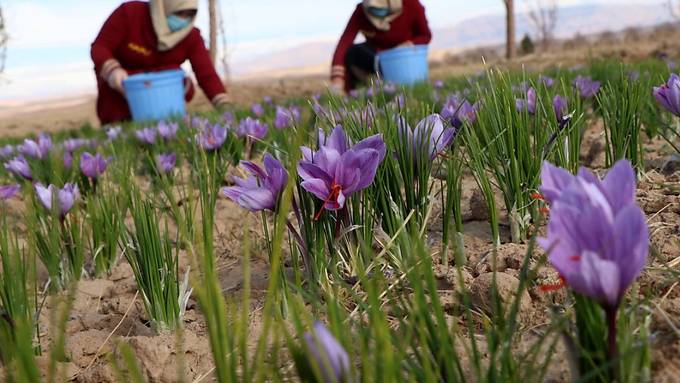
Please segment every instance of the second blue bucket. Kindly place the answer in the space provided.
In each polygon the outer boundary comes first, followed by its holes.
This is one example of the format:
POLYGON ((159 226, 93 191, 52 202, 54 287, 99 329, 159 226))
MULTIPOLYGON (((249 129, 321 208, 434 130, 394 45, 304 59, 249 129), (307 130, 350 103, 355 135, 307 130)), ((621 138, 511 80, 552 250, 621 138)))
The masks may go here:
POLYGON ((146 73, 131 75, 123 82, 129 107, 134 121, 138 121, 161 120, 185 115, 186 111, 185 107, 184 90, 184 71, 180 69, 146 73))
POLYGON ((376 60, 380 68, 383 79, 387 81, 402 85, 412 85, 418 82, 427 81, 429 76, 428 61, 428 45, 414 45, 416 46, 394 48, 389 50, 378 53, 376 60))

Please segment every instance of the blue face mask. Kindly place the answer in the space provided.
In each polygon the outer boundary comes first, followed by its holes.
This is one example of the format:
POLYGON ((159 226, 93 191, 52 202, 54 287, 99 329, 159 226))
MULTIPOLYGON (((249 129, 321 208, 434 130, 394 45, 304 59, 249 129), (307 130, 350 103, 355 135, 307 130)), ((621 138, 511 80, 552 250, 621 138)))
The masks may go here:
POLYGON ((369 7, 367 11, 368 11, 368 13, 375 17, 379 18, 383 18, 387 17, 390 13, 390 9, 389 8, 369 7))
POLYGON ((173 14, 167 16, 167 23, 169 28, 171 32, 176 32, 189 26, 190 24, 190 20, 185 18, 183 18, 173 14))

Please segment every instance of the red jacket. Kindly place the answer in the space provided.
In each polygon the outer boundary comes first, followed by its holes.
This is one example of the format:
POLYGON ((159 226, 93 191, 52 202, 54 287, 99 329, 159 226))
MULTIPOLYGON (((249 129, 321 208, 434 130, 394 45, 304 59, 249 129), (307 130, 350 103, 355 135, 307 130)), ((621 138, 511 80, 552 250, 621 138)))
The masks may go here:
POLYGON ((347 50, 352 46, 359 31, 365 36, 367 43, 378 51, 390 49, 408 41, 416 45, 429 44, 432 36, 428 24, 423 5, 417 0, 403 0, 402 14, 391 22, 389 31, 383 31, 376 29, 365 15, 363 5, 359 4, 351 17, 345 30, 342 35, 335 52, 332 63, 333 67, 331 78, 345 78, 345 58, 347 50))
MULTIPOLYGON (((102 66, 110 59, 116 59, 129 74, 148 72, 179 68, 184 61, 189 60, 200 86, 209 99, 225 92, 225 88, 216 72, 199 30, 195 27, 179 44, 169 51, 161 52, 157 50, 157 37, 153 27, 148 2, 132 1, 123 4, 114 11, 104 24, 99 34, 91 46, 91 56, 94 63, 98 86, 97 113, 102 124, 131 119, 126 99, 109 86, 106 79, 102 77, 102 66)), ((187 94, 189 100, 191 95, 187 94)))

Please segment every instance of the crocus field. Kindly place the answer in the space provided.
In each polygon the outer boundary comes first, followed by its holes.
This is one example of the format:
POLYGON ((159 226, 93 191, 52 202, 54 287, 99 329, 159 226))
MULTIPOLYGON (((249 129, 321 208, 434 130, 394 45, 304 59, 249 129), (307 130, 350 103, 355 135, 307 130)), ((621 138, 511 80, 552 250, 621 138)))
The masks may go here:
POLYGON ((510 72, 493 68, 478 74, 404 88, 380 82, 345 96, 321 94, 310 99, 264 100, 251 107, 154 123, 83 129, 0 141, 0 377, 7 382, 69 381, 90 382, 279 382, 617 382, 680 381, 680 80, 667 61, 648 61, 632 64, 596 60, 583 67, 532 72, 510 72))

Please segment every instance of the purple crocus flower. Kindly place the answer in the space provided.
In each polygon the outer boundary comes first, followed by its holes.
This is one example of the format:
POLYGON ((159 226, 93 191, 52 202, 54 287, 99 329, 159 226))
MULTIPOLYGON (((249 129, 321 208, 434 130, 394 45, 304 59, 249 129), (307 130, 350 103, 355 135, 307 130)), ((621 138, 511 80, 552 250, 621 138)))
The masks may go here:
POLYGON ((680 77, 676 74, 671 74, 666 83, 658 87, 653 87, 653 94, 658 103, 668 111, 675 115, 680 117, 680 77))
POLYGON ((445 120, 449 121, 454 128, 458 129, 466 122, 473 125, 476 120, 477 116, 477 105, 470 104, 467 100, 463 99, 462 100, 458 97, 454 95, 449 97, 441 112, 441 117, 445 120))
POLYGON ((398 131, 402 142, 412 147, 416 159, 420 157, 418 154, 421 150, 427 150, 429 160, 434 160, 436 156, 444 152, 452 143, 455 136, 455 128, 444 128, 443 120, 441 116, 437 114, 433 114, 421 120, 413 131, 403 118, 400 118, 398 122, 398 131))
POLYGON ((264 102, 269 105, 273 105, 273 100, 271 96, 264 96, 263 99, 264 102))
POLYGON ((290 110, 280 106, 276 106, 276 111, 274 125, 275 129, 283 129, 291 126, 293 122, 293 115, 290 110))
POLYGON ((141 129, 134 132, 135 136, 139 142, 147 145, 151 145, 155 144, 157 135, 157 130, 152 128, 148 127, 147 128, 141 129))
POLYGON ((311 361, 315 364, 322 376, 324 382, 351 382, 350 369, 350 360, 348 354, 342 346, 327 328, 322 323, 318 321, 314 323, 313 330, 304 334, 304 338, 311 361))
POLYGON ((83 174, 87 177, 94 179, 98 178, 102 174, 103 174, 112 158, 113 157, 106 158, 99 153, 93 155, 87 152, 82 152, 80 159, 80 168, 83 174))
POLYGON ((227 136, 227 128, 219 124, 211 124, 207 123, 204 128, 202 132, 197 135, 197 139, 200 145, 204 150, 213 151, 219 149, 223 145, 226 140, 227 136))
POLYGON ((237 137, 242 138, 246 136, 261 140, 265 137, 268 131, 268 124, 259 121, 251 118, 252 117, 247 117, 240 122, 235 131, 237 137))
POLYGON ((32 180, 32 175, 30 167, 26 159, 22 156, 17 156, 5 163, 4 166, 7 171, 16 176, 21 177, 28 180, 32 180))
POLYGON ((638 276, 646 264, 649 245, 649 233, 644 214, 635 201, 636 189, 635 172, 627 160, 620 160, 613 166, 604 179, 600 180, 584 167, 575 176, 546 162, 541 173, 542 185, 540 190, 550 205, 550 218, 546 238, 540 238, 538 242, 549 254, 550 261, 563 279, 573 290, 597 301, 608 311, 616 310, 626 290, 638 276))
POLYGON ((64 150, 71 153, 87 145, 89 142, 88 140, 80 138, 69 138, 71 139, 67 139, 62 142, 62 146, 64 150))
POLYGON ((442 89, 444 86, 444 82, 441 80, 436 80, 434 83, 434 88, 437 89, 442 89))
POLYGON ((0 147, 0 158, 8 158, 13 155, 14 151, 14 147, 11 145, 4 145, 6 146, 0 147))
POLYGON ((567 112, 568 106, 568 100, 564 97, 559 95, 555 95, 552 102, 555 115, 558 122, 561 122, 567 112))
POLYGON ((67 169, 71 169, 73 164, 73 156, 71 152, 67 151, 66 150, 63 154, 62 160, 64 168, 67 169))
POLYGON ((120 126, 114 126, 107 129, 106 132, 108 139, 112 141, 118 138, 122 133, 122 127, 120 126))
POLYGON ((225 111, 222 116, 222 120, 226 126, 229 126, 234 124, 235 120, 235 118, 232 112, 228 111, 225 111))
POLYGON ((52 140, 48 135, 44 134, 40 134, 37 140, 25 139, 23 144, 19 145, 17 149, 20 154, 30 157, 40 159, 44 159, 47 155, 52 147, 52 140))
POLYGON ((317 217, 318 218, 324 209, 331 210, 338 210, 343 208, 346 198, 352 194, 370 186, 374 179, 378 166, 385 157, 386 147, 380 134, 366 138, 350 148, 348 140, 342 127, 337 126, 316 153, 305 147, 301 148, 303 152, 303 157, 298 166, 298 172, 303 180, 302 187, 323 201, 323 206, 317 217))
POLYGON ((386 94, 391 95, 396 93, 397 89, 396 85, 394 83, 390 82, 386 82, 383 86, 383 92, 386 94))
POLYGON ((542 75, 541 74, 538 78, 539 82, 543 83, 547 88, 552 88, 554 85, 554 79, 550 77, 542 75))
POLYGON ((350 98, 359 98, 360 94, 360 93, 357 89, 353 89, 348 92, 350 98))
POLYGON ((179 127, 177 123, 170 122, 160 121, 157 126, 158 133, 164 140, 168 141, 176 138, 179 127))
POLYGON ((535 114, 536 110, 536 97, 537 99, 536 91, 533 87, 529 87, 526 92, 526 99, 516 99, 516 107, 517 111, 521 112, 526 111, 531 115, 535 114))
POLYGON ((46 187, 39 183, 35 185, 35 189, 38 199, 45 208, 51 211, 53 207, 52 203, 55 198, 58 205, 60 216, 63 219, 72 208, 77 200, 81 197, 77 185, 70 183, 66 183, 62 189, 59 189, 51 184, 47 187, 46 187))
POLYGON ((287 184, 288 178, 288 174, 286 170, 279 161, 267 153, 264 157, 264 169, 252 162, 246 161, 241 161, 241 166, 245 168, 251 175, 247 178, 242 178, 234 177, 233 180, 237 186, 227 187, 222 190, 223 195, 224 195, 244 208, 251 211, 257 211, 266 210, 275 211, 281 195, 287 184))
POLYGON ((600 89, 601 85, 600 81, 594 81, 592 78, 584 76, 578 76, 573 80, 573 85, 578 92, 580 97, 584 99, 594 97, 600 89))
POLYGON ((175 153, 169 153, 167 154, 160 154, 155 157, 156 166, 159 172, 163 174, 167 174, 167 173, 171 172, 176 165, 176 160, 177 158, 175 153))
POLYGON ((9 185, 0 185, 0 200, 6 200, 11 198, 18 194, 21 188, 22 187, 18 184, 13 184, 9 185))
POLYGON ((251 111, 256 117, 260 117, 264 115, 265 111, 264 107, 259 103, 253 103, 251 107, 251 111))

